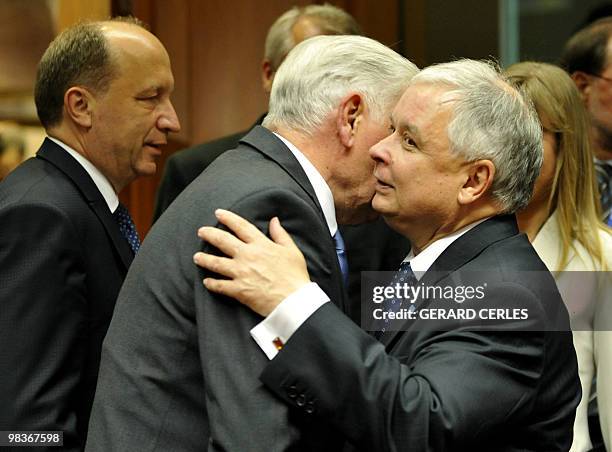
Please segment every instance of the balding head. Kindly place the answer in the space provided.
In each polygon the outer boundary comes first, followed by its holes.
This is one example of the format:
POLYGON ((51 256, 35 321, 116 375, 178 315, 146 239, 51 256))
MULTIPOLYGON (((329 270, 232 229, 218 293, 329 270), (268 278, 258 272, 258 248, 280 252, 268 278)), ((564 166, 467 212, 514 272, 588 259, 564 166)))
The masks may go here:
POLYGON ((161 45, 157 39, 145 29, 143 24, 135 19, 121 19, 98 22, 84 22, 66 29, 52 41, 39 62, 35 87, 35 101, 39 118, 45 129, 61 124, 65 92, 72 86, 80 85, 96 92, 104 92, 116 74, 116 57, 114 50, 122 47, 115 45, 128 39, 139 39, 143 42, 149 41, 151 45, 161 45))

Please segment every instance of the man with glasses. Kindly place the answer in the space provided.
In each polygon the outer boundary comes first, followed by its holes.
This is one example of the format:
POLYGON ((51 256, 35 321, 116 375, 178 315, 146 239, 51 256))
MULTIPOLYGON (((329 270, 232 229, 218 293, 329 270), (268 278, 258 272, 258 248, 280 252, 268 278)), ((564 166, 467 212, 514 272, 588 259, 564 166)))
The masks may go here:
POLYGON ((610 38, 612 34, 612 17, 607 17, 596 21, 579 31, 569 40, 564 49, 562 57, 562 65, 572 77, 581 94, 592 121, 592 142, 599 187, 601 195, 602 214, 605 222, 612 224, 612 68, 612 44, 610 38))

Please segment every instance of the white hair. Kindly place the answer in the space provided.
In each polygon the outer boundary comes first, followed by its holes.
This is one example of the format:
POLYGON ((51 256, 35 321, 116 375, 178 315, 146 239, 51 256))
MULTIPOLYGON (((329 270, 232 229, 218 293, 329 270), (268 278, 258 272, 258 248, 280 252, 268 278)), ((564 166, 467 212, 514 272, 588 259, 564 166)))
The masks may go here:
POLYGON ((382 121, 389 114, 389 110, 397 101, 418 69, 415 65, 389 48, 374 40, 360 36, 318 36, 306 40, 296 46, 289 54, 275 75, 270 96, 269 111, 262 125, 271 128, 282 126, 310 134, 320 126, 332 111, 337 108, 341 99, 351 91, 361 94, 375 119, 382 121))
POLYGON ((450 89, 444 100, 452 103, 453 115, 448 127, 448 137, 451 144, 451 151, 470 161, 485 159, 491 160, 495 167, 495 175, 492 187, 492 195, 501 205, 504 212, 512 213, 527 205, 531 197, 534 183, 539 174, 543 158, 543 142, 541 126, 536 112, 531 102, 508 83, 494 62, 463 59, 452 62, 434 65, 424 69, 412 79, 411 85, 421 83, 447 85, 450 89))

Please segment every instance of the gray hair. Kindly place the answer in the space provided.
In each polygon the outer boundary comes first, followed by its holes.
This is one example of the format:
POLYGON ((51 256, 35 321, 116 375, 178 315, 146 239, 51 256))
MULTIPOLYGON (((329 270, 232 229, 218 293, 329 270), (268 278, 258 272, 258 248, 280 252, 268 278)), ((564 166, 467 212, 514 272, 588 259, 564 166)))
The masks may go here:
POLYGON ((350 92, 360 93, 375 118, 382 121, 389 114, 389 110, 397 101, 418 69, 415 65, 389 48, 374 40, 360 36, 318 36, 306 40, 296 46, 279 69, 273 82, 269 105, 269 111, 262 125, 271 128, 283 126, 309 135, 320 126, 332 111, 337 108, 342 98, 350 92))
POLYGON ((492 188, 492 195, 500 204, 505 213, 512 213, 529 204, 535 180, 539 174, 543 158, 543 140, 541 126, 536 112, 530 100, 520 92, 508 84, 495 63, 463 59, 457 61, 435 65, 426 68, 413 78, 411 84, 424 83, 450 86, 450 90, 445 96, 444 100, 453 103, 453 116, 448 127, 448 136, 452 152, 461 156, 468 161, 487 159, 492 161, 496 170, 492 188))
POLYGON ((301 19, 308 19, 314 23, 323 35, 362 35, 361 28, 352 16, 340 8, 326 3, 322 5, 310 5, 303 7, 296 6, 287 11, 278 18, 270 28, 266 37, 264 58, 270 61, 273 71, 277 70, 286 56, 296 44, 293 35, 293 28, 301 19))

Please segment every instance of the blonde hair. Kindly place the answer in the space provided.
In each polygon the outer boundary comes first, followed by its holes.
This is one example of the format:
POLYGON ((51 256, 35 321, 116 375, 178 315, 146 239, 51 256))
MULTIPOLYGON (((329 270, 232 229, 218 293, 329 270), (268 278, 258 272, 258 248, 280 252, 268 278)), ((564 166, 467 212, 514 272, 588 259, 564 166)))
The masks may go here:
POLYGON ((599 234, 602 230, 609 233, 609 229, 601 221, 598 191, 589 136, 589 119, 575 84, 565 71, 551 64, 535 62, 522 62, 510 66, 505 72, 510 82, 523 91, 532 101, 543 124, 555 134, 557 145, 557 159, 552 188, 548 204, 548 217, 556 210, 561 237, 561 256, 555 271, 562 271, 568 263, 570 249, 576 251, 573 246, 574 240, 578 241, 586 250, 600 268, 606 270, 606 260, 599 234))

